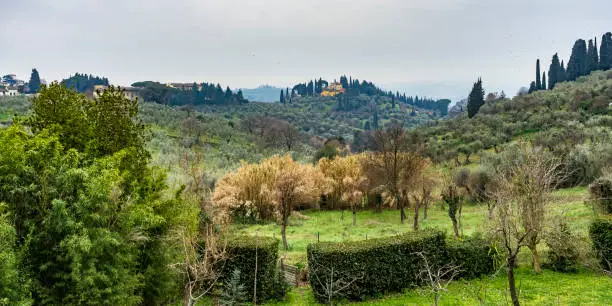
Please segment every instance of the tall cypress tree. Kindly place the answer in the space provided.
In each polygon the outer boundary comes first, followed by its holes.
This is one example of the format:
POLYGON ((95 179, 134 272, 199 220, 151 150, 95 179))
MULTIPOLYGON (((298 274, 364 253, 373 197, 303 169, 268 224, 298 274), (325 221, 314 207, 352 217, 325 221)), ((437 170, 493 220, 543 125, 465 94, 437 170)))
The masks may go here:
POLYGON ((600 43, 601 43, 599 55, 600 57, 600 69, 605 70, 611 69, 612 67, 612 32, 607 32, 609 33, 604 34, 600 43))
POLYGON ((543 88, 540 76, 541 75, 540 68, 540 61, 541 60, 537 59, 536 64, 536 90, 539 90, 543 88))
POLYGON ((552 90, 559 81, 560 83, 562 78, 561 73, 561 66, 559 62, 558 54, 554 54, 549 68, 548 75, 548 89, 552 90))
POLYGON ((546 72, 543 72, 542 75, 542 86, 541 90, 545 90, 547 89, 546 86, 547 82, 546 81, 546 72))
POLYGON ((561 62, 561 66, 559 76, 558 82, 565 82, 567 79, 566 70, 565 65, 563 59, 561 62))
POLYGON ((588 74, 588 68, 587 47, 586 42, 582 39, 578 39, 575 43, 573 47, 569 62, 567 67, 566 78, 567 81, 575 81, 579 77, 588 74))
POLYGON ((530 86, 528 90, 529 95, 530 94, 536 91, 537 90, 537 86, 535 81, 532 81, 530 84, 530 86))
POLYGON ((284 90, 281 90, 280 95, 280 103, 285 104, 284 90))
POLYGON ((587 57, 587 74, 598 69, 599 61, 597 50, 596 43, 594 44, 593 40, 589 40, 588 42, 587 57))
POLYGON ((41 85, 40 77, 38 72, 36 69, 32 69, 31 78, 30 76, 29 85, 30 92, 34 93, 38 93, 40 91, 41 85))
POLYGON ((482 85, 482 81, 480 77, 474 84, 471 92, 468 98, 467 108, 468 110, 468 117, 473 118, 478 112, 481 106, 484 105, 484 91, 482 85))

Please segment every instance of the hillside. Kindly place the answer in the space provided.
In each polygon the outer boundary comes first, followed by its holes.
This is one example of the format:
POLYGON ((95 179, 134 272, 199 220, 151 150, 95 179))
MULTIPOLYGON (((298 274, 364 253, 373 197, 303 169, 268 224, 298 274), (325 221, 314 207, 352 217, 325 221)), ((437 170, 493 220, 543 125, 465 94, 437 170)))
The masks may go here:
POLYGON ((437 162, 453 160, 458 164, 469 164, 471 155, 482 155, 483 151, 497 152, 507 145, 521 139, 526 139, 555 153, 566 160, 581 152, 595 155, 594 148, 598 145, 604 151, 599 153, 610 158, 612 154, 611 140, 612 130, 612 71, 597 71, 588 76, 580 77, 577 81, 560 83, 552 90, 540 91, 510 99, 500 99, 486 102, 475 117, 470 118, 464 113, 455 118, 438 121, 424 128, 412 131, 420 135, 427 143, 427 155, 437 162))

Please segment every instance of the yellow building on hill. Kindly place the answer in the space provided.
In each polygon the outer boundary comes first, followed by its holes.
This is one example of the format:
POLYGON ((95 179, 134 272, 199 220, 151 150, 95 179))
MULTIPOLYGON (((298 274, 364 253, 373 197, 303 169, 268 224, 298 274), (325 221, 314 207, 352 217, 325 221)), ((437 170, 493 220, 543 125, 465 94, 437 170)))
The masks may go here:
POLYGON ((321 92, 321 96, 332 97, 342 93, 345 93, 345 89, 343 88, 342 84, 335 82, 330 84, 321 92))

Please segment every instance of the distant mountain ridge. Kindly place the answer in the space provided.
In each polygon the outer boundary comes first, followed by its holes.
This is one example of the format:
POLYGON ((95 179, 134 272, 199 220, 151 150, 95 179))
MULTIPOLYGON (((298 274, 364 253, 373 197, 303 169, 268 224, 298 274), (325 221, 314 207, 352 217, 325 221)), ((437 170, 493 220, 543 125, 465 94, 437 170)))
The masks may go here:
POLYGON ((250 101, 257 102, 275 102, 279 101, 280 97, 280 91, 285 89, 269 85, 263 85, 256 88, 248 89, 250 88, 243 88, 241 89, 243 93, 244 97, 250 101))

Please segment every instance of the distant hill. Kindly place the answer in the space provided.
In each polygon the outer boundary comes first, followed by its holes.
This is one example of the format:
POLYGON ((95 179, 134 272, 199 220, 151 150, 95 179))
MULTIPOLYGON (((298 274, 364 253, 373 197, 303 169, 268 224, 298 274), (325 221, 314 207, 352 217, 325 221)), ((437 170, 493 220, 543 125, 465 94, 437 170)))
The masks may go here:
POLYGON ((257 102, 275 102, 279 101, 280 91, 284 89, 268 85, 263 85, 256 88, 252 89, 243 88, 242 91, 245 98, 250 101, 257 102))

